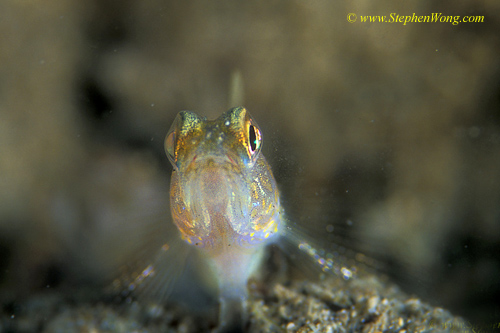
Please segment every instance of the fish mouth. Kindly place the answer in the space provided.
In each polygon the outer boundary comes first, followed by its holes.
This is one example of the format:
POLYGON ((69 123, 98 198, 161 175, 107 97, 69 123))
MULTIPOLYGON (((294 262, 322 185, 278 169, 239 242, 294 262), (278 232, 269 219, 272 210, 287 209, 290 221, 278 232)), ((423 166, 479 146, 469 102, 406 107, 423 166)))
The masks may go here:
POLYGON ((194 156, 191 161, 185 173, 183 173, 181 182, 186 206, 191 212, 193 218, 204 225, 214 225, 218 222, 214 220, 214 218, 232 221, 248 220, 248 214, 251 194, 250 185, 251 180, 246 179, 245 174, 240 167, 230 155, 224 154, 225 155, 205 156, 194 156))
POLYGON ((198 166, 190 179, 189 183, 190 191, 193 197, 193 202, 199 203, 207 209, 217 209, 218 212, 224 211, 230 206, 236 202, 240 201, 242 197, 248 196, 247 185, 240 169, 229 158, 217 159, 208 158, 197 162, 198 166))
POLYGON ((195 154, 191 160, 187 167, 187 171, 195 169, 197 172, 201 169, 210 168, 219 168, 226 169, 230 168, 235 170, 232 171, 236 171, 236 169, 242 168, 230 154, 221 154, 205 156, 200 156, 199 154, 195 154))

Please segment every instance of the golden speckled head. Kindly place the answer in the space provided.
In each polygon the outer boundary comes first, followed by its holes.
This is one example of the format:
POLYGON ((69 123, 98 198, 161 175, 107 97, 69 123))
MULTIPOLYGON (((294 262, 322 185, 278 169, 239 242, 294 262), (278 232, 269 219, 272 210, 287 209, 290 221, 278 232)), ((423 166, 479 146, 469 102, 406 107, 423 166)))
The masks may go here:
POLYGON ((248 167, 252 166, 258 158, 262 143, 262 136, 259 128, 246 109, 238 106, 222 114, 218 119, 210 121, 190 111, 182 111, 178 114, 165 139, 165 150, 176 171, 185 168, 185 163, 191 163, 198 158, 207 156, 211 158, 229 158, 231 162, 236 165, 243 164, 248 167))

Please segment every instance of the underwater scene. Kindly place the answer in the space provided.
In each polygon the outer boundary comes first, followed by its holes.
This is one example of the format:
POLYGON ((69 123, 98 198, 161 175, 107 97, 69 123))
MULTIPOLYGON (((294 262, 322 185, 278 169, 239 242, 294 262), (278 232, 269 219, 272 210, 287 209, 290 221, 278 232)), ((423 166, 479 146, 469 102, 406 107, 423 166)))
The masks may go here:
POLYGON ((249 2, 70 0, 29 1, 1 0, 0 5, 0 332, 482 332, 500 331, 500 139, 500 8, 496 0, 474 1, 301 1, 249 2))

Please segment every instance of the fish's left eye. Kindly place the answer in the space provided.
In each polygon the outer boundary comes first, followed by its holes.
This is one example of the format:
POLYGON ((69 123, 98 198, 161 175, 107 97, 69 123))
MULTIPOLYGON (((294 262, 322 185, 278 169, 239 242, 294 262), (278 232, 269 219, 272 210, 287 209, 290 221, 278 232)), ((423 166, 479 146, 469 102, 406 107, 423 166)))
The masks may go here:
POLYGON ((259 150, 261 146, 262 138, 260 131, 258 127, 250 123, 249 125, 248 132, 249 147, 248 147, 250 155, 252 156, 256 154, 259 150))

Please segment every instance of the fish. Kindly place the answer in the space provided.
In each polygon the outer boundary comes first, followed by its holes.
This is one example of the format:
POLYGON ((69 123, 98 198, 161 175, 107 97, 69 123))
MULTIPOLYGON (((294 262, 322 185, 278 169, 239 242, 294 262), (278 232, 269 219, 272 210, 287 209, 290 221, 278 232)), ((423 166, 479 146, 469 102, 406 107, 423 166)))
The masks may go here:
POLYGON ((177 116, 165 139, 165 151, 174 168, 171 179, 170 198, 170 206, 173 219, 184 241, 198 249, 211 268, 218 282, 220 308, 219 323, 221 328, 239 325, 241 316, 245 311, 244 306, 247 295, 247 282, 261 262, 266 246, 275 241, 285 227, 284 212, 280 202, 279 191, 270 167, 261 151, 263 139, 261 131, 257 123, 244 107, 234 107, 214 120, 208 120, 191 111, 181 111, 177 116))
MULTIPOLYGON (((334 274, 347 280, 357 276, 356 264, 351 265, 339 260, 337 251, 325 251, 295 223, 289 220, 280 201, 280 192, 270 166, 262 152, 263 134, 257 122, 244 107, 233 107, 214 120, 210 120, 191 111, 182 111, 178 113, 166 136, 164 143, 165 152, 173 168, 170 185, 170 212, 181 242, 196 254, 206 266, 212 279, 216 281, 216 291, 219 303, 218 332, 242 331, 247 318, 246 302, 248 297, 248 281, 259 274, 269 245, 276 245, 287 255, 291 256, 301 266, 300 270, 334 274)), ((166 295, 174 280, 180 276, 179 269, 188 258, 186 247, 177 246, 175 237, 170 243, 165 243, 153 258, 146 263, 145 268, 134 274, 127 287, 127 291, 153 295, 166 295)))

